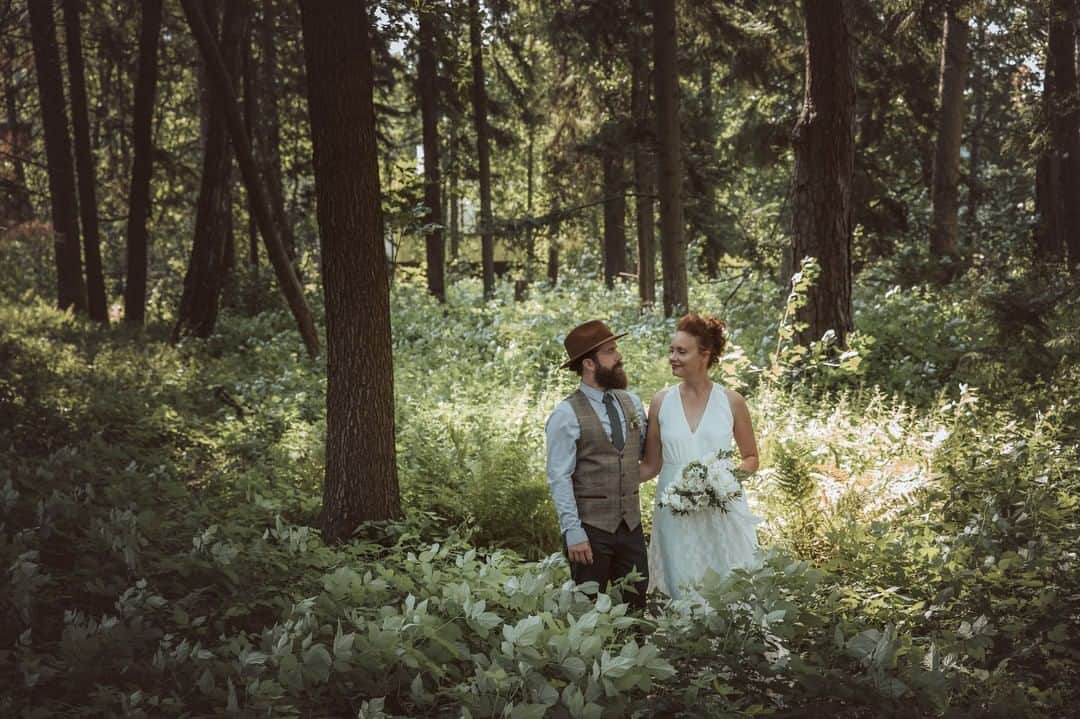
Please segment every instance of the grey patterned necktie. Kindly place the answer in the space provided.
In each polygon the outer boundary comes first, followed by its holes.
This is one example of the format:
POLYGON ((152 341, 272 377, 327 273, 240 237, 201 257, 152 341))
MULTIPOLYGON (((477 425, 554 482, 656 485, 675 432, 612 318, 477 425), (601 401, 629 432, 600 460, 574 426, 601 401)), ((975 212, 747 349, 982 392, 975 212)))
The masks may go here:
POLYGON ((603 399, 603 403, 607 412, 611 428, 611 440, 616 449, 623 450, 625 442, 621 420, 615 406, 615 399, 611 393, 605 393, 603 399))

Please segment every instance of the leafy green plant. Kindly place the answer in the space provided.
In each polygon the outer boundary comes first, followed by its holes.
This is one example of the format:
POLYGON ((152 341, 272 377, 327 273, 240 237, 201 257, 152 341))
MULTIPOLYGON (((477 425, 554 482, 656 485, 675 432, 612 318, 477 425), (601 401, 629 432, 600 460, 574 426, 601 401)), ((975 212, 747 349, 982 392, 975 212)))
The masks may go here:
MULTIPOLYGON (((526 301, 514 302, 508 285, 486 304, 475 281, 455 284, 444 307, 403 276, 393 290, 399 472, 408 521, 362 527, 349 545, 327 548, 312 527, 320 497, 325 381, 322 365, 304 359, 287 315, 276 309, 249 316, 226 312, 215 337, 167 346, 167 326, 152 322, 143 335, 92 326, 39 301, 0 305, 0 593, 0 710, 9 716, 184 715, 542 716, 933 715, 1060 716, 1075 702, 1076 632, 1067 619, 1077 597, 1077 407, 1080 373, 1065 360, 1034 382, 1024 379, 1011 353, 1000 353, 988 371, 962 357, 993 331, 978 306, 945 290, 899 291, 856 306, 860 329, 875 337, 855 375, 800 371, 798 382, 760 380, 776 340, 774 318, 753 297, 780 299, 773 281, 752 272, 728 307, 733 338, 722 382, 742 387, 750 402, 764 468, 746 487, 767 551, 762 567, 704 581, 699 597, 674 603, 653 595, 648 615, 627 615, 616 587, 594 603, 570 583, 544 478, 543 424, 552 407, 575 387, 577 377, 560 369, 562 335, 582 317, 601 316, 630 334, 619 343, 635 389, 646 398, 672 380, 663 358, 673 321, 638 309, 632 287, 606 288, 579 278, 559 288, 534 287, 526 301), (928 369, 921 363, 938 354, 960 359, 928 369), (919 328, 903 320, 903 311, 926 318, 919 328), (971 337, 966 349, 932 346, 971 337)), ((1068 302, 1047 317, 1055 332, 1076 318, 1068 302)), ((1063 334, 1047 347, 1067 359, 1075 345, 1063 334)), ((653 485, 641 492, 648 527, 653 485)))

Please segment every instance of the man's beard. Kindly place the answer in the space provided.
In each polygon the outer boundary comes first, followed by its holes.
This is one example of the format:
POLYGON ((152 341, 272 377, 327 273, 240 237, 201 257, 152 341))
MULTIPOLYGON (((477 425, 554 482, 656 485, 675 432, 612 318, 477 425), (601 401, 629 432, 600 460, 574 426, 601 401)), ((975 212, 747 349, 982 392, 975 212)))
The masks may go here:
POLYGON ((621 362, 610 368, 598 364, 595 374, 595 379, 596 383, 605 389, 618 389, 622 390, 626 389, 628 385, 628 381, 621 362))

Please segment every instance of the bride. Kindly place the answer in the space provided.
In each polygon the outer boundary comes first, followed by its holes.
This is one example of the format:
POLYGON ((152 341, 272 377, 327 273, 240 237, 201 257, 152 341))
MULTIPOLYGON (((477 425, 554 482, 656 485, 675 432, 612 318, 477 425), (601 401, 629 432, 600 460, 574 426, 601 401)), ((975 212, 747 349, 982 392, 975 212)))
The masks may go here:
MULTIPOLYGON (((746 401, 740 394, 709 381, 709 369, 717 364, 726 344, 724 322, 690 312, 679 321, 670 348, 671 373, 683 382, 656 393, 649 407, 646 443, 640 470, 642 482, 660 473, 655 495, 659 499, 667 487, 681 476, 683 468, 692 461, 706 461, 720 450, 732 450, 733 439, 742 460, 737 469, 750 473, 758 469, 757 447, 746 401)), ((758 545, 754 526, 762 520, 751 513, 744 494, 728 505, 726 513, 714 508, 678 515, 656 504, 648 553, 650 584, 676 599, 685 596, 690 586, 699 583, 709 568, 724 576, 737 567, 750 567, 755 565, 758 545)))

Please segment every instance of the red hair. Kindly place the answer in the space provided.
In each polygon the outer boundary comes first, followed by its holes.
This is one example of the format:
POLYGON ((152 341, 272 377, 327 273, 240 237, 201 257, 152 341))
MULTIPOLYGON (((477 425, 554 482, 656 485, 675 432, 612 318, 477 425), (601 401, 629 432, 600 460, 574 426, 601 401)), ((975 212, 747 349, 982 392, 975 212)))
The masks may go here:
POLYGON ((723 321, 711 316, 702 316, 696 313, 689 313, 680 319, 676 329, 692 335, 696 338, 701 349, 710 353, 708 367, 714 366, 718 363, 726 345, 726 326, 723 321))

